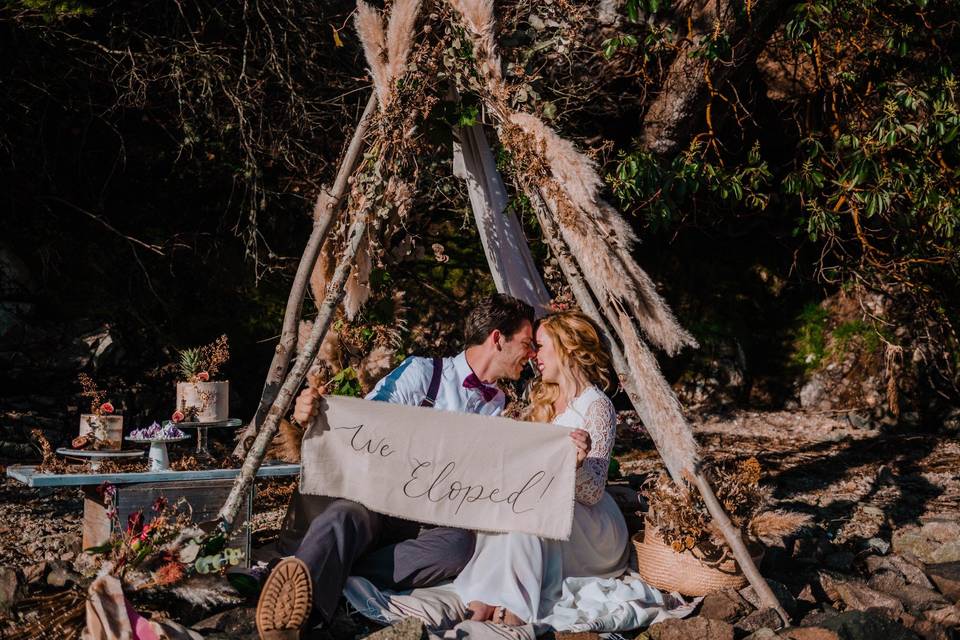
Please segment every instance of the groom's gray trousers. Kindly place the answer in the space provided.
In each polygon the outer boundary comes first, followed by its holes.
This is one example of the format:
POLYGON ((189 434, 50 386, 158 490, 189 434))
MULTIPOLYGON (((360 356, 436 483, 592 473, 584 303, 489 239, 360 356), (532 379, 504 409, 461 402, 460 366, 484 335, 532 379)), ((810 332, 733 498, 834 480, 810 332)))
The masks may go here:
POLYGON ((472 557, 476 539, 472 531, 443 527, 426 528, 417 523, 376 513, 350 500, 301 495, 298 490, 294 495, 278 541, 278 549, 284 555, 294 555, 305 563, 310 572, 313 584, 314 608, 327 623, 331 620, 347 578, 351 575, 365 577, 381 588, 398 590, 429 586, 456 576, 472 557))

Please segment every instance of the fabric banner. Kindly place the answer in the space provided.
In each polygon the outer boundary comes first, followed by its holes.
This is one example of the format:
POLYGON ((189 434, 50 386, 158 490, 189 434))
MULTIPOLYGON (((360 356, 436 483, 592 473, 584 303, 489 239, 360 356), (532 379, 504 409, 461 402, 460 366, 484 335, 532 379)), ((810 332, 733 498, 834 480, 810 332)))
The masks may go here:
POLYGON ((320 414, 305 434, 302 447, 300 493, 351 499, 376 512, 430 524, 493 532, 519 531, 561 541, 569 539, 573 517, 576 454, 566 427, 334 396, 322 398, 320 414))

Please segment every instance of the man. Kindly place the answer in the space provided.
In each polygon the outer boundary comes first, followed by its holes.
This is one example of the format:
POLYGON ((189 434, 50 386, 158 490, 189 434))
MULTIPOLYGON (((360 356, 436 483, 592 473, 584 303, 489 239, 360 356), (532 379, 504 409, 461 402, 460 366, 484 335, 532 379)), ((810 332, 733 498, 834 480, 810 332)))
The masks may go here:
MULTIPOLYGON (((322 624, 331 620, 348 575, 364 576, 382 588, 409 589, 431 585, 457 575, 472 557, 475 540, 473 532, 446 527, 421 528, 420 524, 372 512, 358 503, 343 499, 329 499, 322 510, 311 518, 306 533, 293 550, 293 555, 278 563, 263 585, 256 613, 257 628, 264 640, 296 639, 313 609, 322 624)), ((533 334, 534 311, 528 304, 506 295, 496 294, 483 299, 467 317, 465 331, 466 350, 453 357, 437 359, 410 357, 375 386, 368 399, 486 415, 497 415, 504 409, 505 395, 494 385, 498 379, 518 380, 526 363, 536 352, 533 334)), ((308 387, 297 398, 293 418, 307 426, 316 414, 319 391, 308 387)))

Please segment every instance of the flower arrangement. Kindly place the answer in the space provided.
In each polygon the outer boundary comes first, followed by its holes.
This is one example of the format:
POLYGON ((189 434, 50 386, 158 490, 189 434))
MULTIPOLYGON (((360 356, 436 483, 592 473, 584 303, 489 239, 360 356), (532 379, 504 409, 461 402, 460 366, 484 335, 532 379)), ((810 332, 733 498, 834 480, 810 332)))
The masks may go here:
POLYGON ((153 502, 149 521, 142 510, 131 513, 121 524, 114 502, 117 487, 105 481, 96 489, 107 508, 107 514, 113 522, 112 534, 108 541, 99 546, 86 549, 86 553, 100 560, 103 569, 121 580, 126 591, 135 592, 177 587, 173 592, 199 604, 208 604, 224 593, 210 594, 210 585, 190 584, 202 577, 222 572, 229 566, 238 564, 244 558, 241 549, 228 548, 223 534, 207 535, 193 523, 189 504, 182 498, 173 503, 161 495, 153 502))
MULTIPOLYGON (((717 497, 734 525, 749 539, 769 542, 790 535, 810 522, 808 515, 770 509, 771 490, 761 485, 761 467, 756 458, 752 457, 727 468, 715 467, 711 472, 715 482, 714 487, 717 497)), ((723 555, 726 545, 723 535, 715 526, 699 493, 691 487, 679 488, 665 472, 645 482, 643 490, 650 506, 647 516, 648 526, 653 526, 665 543, 678 553, 697 548, 709 555, 723 555)))
POLYGON ((179 351, 179 367, 180 380, 184 382, 207 382, 214 379, 219 372, 221 367, 228 361, 230 356, 227 335, 222 335, 216 340, 209 344, 198 347, 186 349, 179 351))
POLYGON ((107 415, 113 414, 115 410, 114 405, 108 401, 103 401, 106 395, 105 391, 99 389, 91 377, 84 373, 78 375, 78 380, 83 390, 80 396, 90 398, 91 403, 89 413, 96 416, 107 415))

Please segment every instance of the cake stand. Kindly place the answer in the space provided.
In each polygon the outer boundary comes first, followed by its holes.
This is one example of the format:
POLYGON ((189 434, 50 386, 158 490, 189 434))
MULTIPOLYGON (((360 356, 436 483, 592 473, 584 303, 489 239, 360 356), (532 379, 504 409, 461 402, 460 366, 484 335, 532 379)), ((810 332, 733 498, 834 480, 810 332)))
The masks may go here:
POLYGON ((167 444, 181 442, 190 438, 190 436, 185 435, 178 438, 171 438, 155 439, 149 438, 143 439, 128 437, 124 439, 130 442, 140 444, 150 444, 149 454, 150 466, 150 471, 166 471, 170 470, 167 444))
POLYGON ((197 429, 197 443, 195 455, 198 460, 203 460, 210 461, 213 457, 208 450, 208 429, 213 428, 238 427, 244 423, 241 419, 228 419, 228 420, 213 422, 181 422, 175 423, 171 421, 164 421, 163 426, 172 425, 180 429, 191 428, 197 429))
POLYGON ((85 450, 66 448, 57 448, 56 453, 68 458, 73 458, 84 461, 89 462, 91 470, 97 470, 100 466, 103 460, 117 460, 137 458, 143 455, 144 451, 98 450, 85 450))

